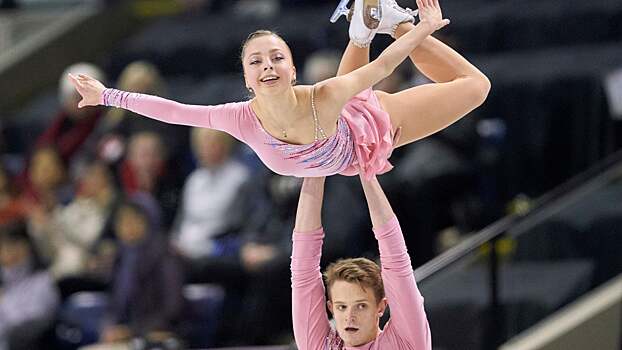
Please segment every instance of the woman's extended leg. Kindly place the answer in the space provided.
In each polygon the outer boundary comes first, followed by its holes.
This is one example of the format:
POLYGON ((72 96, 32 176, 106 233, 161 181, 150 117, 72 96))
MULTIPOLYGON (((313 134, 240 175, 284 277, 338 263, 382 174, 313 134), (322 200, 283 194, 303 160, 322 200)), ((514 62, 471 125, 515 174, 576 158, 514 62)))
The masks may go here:
POLYGON ((378 97, 383 108, 390 116, 394 132, 401 128, 401 134, 394 147, 399 147, 430 135, 443 129, 455 122, 483 103, 489 90, 489 83, 485 78, 476 78, 464 77, 445 83, 436 83, 423 85, 407 89, 394 94, 376 91, 378 97))
MULTIPOLYGON (((378 91, 377 94, 384 109, 389 113, 394 131, 401 127, 401 136, 396 145, 398 147, 430 135, 447 127, 483 103, 490 88, 490 83, 486 76, 459 54, 448 46, 433 37, 429 37, 409 55, 418 69, 435 83, 410 88, 394 94, 389 94, 378 91)), ((396 37, 403 35, 415 27, 410 23, 401 23, 395 33, 396 37)))

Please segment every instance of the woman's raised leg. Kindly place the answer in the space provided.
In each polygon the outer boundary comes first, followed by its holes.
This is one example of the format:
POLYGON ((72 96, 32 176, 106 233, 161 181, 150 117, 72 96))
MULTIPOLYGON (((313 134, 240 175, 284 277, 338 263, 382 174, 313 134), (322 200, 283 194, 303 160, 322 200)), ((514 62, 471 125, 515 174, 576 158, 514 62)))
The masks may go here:
MULTIPOLYGON (((410 58, 421 73, 431 79, 434 83, 414 87, 392 94, 376 92, 384 109, 389 113, 394 131, 401 127, 401 137, 397 142, 396 146, 404 145, 425 137, 443 129, 455 122, 483 103, 487 96, 490 89, 490 82, 485 75, 458 53, 437 39, 429 36, 411 53, 410 58)), ((395 30, 395 36, 399 37, 414 28, 413 23, 400 23, 395 30)), ((417 4, 420 9, 430 6, 435 7, 440 11, 438 0, 426 0, 425 6, 421 0, 417 0, 417 4)))
MULTIPOLYGON (((350 40, 345 50, 340 63, 337 75, 343 75, 355 70, 369 63, 369 46, 378 29, 381 19, 380 0, 355 0, 348 14, 346 14, 344 1, 341 1, 335 13, 340 13, 346 15, 350 20, 349 34, 350 40)), ((335 22, 336 18, 334 14, 330 21, 335 22)))

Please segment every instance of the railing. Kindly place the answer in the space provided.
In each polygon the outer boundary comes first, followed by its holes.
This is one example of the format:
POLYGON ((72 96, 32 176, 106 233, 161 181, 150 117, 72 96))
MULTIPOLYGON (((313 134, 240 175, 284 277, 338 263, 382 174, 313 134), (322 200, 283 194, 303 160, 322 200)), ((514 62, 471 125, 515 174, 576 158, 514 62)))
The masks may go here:
MULTIPOLYGON (((451 312, 435 312, 435 310, 449 310, 451 305, 455 305, 459 327, 468 324, 470 319, 460 312, 461 305, 468 305, 474 309, 475 321, 482 323, 480 339, 474 339, 471 346, 464 342, 454 348, 467 349, 494 349, 504 341, 566 303, 577 297, 573 293, 581 288, 590 289, 608 275, 603 272, 602 261, 594 262, 592 254, 583 252, 607 249, 607 247, 584 248, 581 241, 575 241, 576 236, 585 240, 585 247, 595 245, 604 238, 581 233, 564 235, 563 230, 554 227, 577 217, 586 216, 590 210, 572 209, 582 203, 599 203, 596 194, 610 192, 622 186, 622 150, 604 160, 596 166, 565 183, 535 201, 530 211, 521 215, 510 215, 493 224, 417 269, 415 275, 426 300, 433 336, 435 335, 435 323, 451 316, 451 312), (527 276, 535 284, 531 290, 541 290, 541 294, 527 291, 518 279, 527 276), (533 319, 512 320, 517 315, 528 312, 529 307, 542 310, 533 311, 533 319), (516 306, 524 301, 520 293, 531 293, 527 309, 516 306), (547 288, 548 280, 559 275, 562 280, 556 291, 555 281, 547 288), (553 225, 551 229, 531 234, 540 227, 553 225), (536 239, 538 234, 542 236, 551 235, 552 239, 542 238, 542 244, 536 239), (545 253, 546 245, 552 246, 551 252, 545 253), (563 236, 558 242, 554 237, 557 233, 563 236), (481 295, 475 295, 475 291, 461 289, 478 289, 481 295), (564 244, 570 247, 565 250, 577 253, 564 252, 564 244), (559 297, 551 297, 559 291, 559 297), (532 268, 539 273, 530 273, 532 268), (562 293, 566 289, 573 292, 562 293)), ((622 190, 619 200, 608 205, 600 203, 602 210, 618 213, 622 219, 622 190)), ((622 235, 608 234, 615 243, 622 235)), ((444 343, 441 338, 441 346, 448 349, 453 347, 444 343)), ((587 207, 597 209, 597 205, 588 204, 587 207)), ((582 220, 590 223, 590 216, 582 220)), ((443 331, 439 331, 438 337, 443 337, 443 331)))

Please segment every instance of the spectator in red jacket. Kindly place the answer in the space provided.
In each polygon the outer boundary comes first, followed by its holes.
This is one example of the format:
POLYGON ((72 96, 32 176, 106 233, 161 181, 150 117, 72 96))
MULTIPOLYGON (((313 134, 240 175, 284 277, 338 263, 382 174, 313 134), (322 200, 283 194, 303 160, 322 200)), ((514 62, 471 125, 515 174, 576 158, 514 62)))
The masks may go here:
POLYGON ((53 121, 40 136, 37 140, 36 145, 38 147, 45 145, 52 145, 57 148, 64 161, 68 162, 78 149, 89 136, 95 127, 102 113, 102 109, 98 106, 79 109, 77 106, 80 96, 66 79, 68 74, 92 74, 104 80, 104 75, 102 71, 94 65, 87 63, 77 63, 67 68, 63 73, 59 82, 59 97, 61 107, 53 121))

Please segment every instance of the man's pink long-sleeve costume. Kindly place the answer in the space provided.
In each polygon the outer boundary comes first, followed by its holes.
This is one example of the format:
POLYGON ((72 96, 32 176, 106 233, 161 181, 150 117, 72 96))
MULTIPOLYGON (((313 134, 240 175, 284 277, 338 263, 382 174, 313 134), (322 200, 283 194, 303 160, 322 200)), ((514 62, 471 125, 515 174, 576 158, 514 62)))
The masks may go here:
POLYGON ((375 236, 379 245, 383 281, 386 295, 391 311, 391 317, 384 329, 376 339, 359 347, 345 347, 337 334, 330 326, 326 309, 325 291, 320 270, 320 259, 324 233, 323 229, 305 233, 294 232, 291 268, 292 276, 292 299, 294 332, 298 350, 400 350, 404 349, 415 350, 431 350, 431 335, 423 304, 423 299, 417 287, 411 263, 398 219, 394 217, 383 225, 374 229, 375 236))

